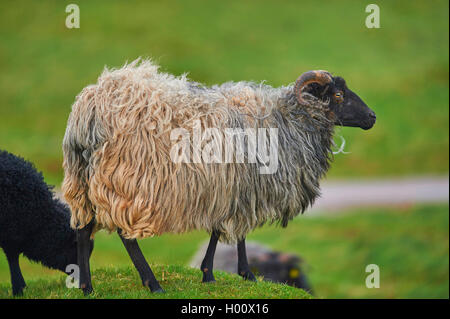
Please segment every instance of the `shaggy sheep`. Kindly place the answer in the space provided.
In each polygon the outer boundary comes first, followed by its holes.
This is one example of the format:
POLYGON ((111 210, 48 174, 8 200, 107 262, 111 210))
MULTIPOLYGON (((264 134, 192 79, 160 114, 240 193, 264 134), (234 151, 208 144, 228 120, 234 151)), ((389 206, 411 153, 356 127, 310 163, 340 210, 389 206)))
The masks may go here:
POLYGON ((135 61, 117 70, 105 70, 96 84, 87 86, 77 97, 68 120, 63 145, 65 175, 62 190, 72 212, 71 225, 78 230, 80 282, 85 294, 92 291, 89 268, 88 239, 98 229, 117 230, 141 276, 142 282, 153 291, 162 291, 137 244, 136 239, 168 232, 179 233, 202 228, 212 235, 202 268, 204 282, 214 281, 212 270, 212 260, 217 242, 237 243, 239 272, 245 279, 256 280, 248 266, 245 250, 245 237, 248 232, 267 222, 279 222, 282 226, 310 206, 319 193, 319 182, 329 168, 334 125, 358 126, 366 130, 375 123, 375 115, 356 94, 347 88, 344 80, 325 71, 309 71, 300 76, 294 85, 279 88, 248 82, 226 83, 219 86, 207 87, 188 80, 185 75, 178 77, 158 71, 158 66, 149 61, 135 61), (231 128, 243 132, 258 132, 258 150, 254 149, 256 136, 244 136, 245 149, 223 163, 223 159, 207 161, 208 148, 220 149, 218 136, 231 128), (261 150, 275 150, 276 169, 267 174, 260 171, 268 162, 261 150), (214 128, 213 133, 191 142, 178 132, 194 132, 214 128), (183 149, 174 151, 174 146, 179 143, 190 146, 183 149))
MULTIPOLYGON (((256 242, 246 242, 246 249, 249 265, 252 272, 263 277, 264 280, 275 282, 284 283, 304 290, 312 294, 312 289, 305 273, 304 260, 296 255, 292 254, 277 252, 256 242)), ((234 273, 238 272, 236 267, 238 258, 236 250, 233 246, 227 245, 222 243, 218 243, 214 257, 214 269, 234 273)), ((203 258, 207 249, 208 243, 204 243, 198 250, 190 262, 190 266, 196 268, 200 267, 203 258)))
POLYGON ((32 261, 39 262, 50 268, 65 271, 68 264, 77 264, 77 254, 76 233, 70 226, 70 213, 68 207, 55 198, 49 187, 44 181, 41 173, 37 172, 31 163, 5 151, 0 151, 0 247, 5 251, 10 270, 13 295, 22 294, 22 290, 26 285, 19 264, 19 255, 22 254, 32 261))

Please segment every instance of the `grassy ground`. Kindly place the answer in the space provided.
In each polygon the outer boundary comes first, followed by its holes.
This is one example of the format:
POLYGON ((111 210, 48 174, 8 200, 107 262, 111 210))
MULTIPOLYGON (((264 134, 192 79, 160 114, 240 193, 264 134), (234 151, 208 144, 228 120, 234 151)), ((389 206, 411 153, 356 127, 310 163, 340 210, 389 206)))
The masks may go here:
MULTIPOLYGON (((232 275, 222 272, 216 272, 216 283, 208 284, 201 283, 201 273, 191 268, 177 265, 173 266, 151 265, 154 271, 160 274, 160 283, 164 288, 165 294, 151 294, 149 290, 141 285, 139 276, 135 270, 130 267, 112 268, 101 268, 93 271, 92 278, 95 291, 87 298, 95 298, 122 299, 129 298, 138 299, 142 298, 199 299, 211 298, 216 299, 230 298, 259 299, 309 299, 313 297, 302 290, 285 285, 271 283, 259 280, 257 284, 245 281, 237 275, 232 275)), ((30 282, 24 293, 24 298, 50 298, 54 299, 65 298, 85 298, 82 292, 78 289, 67 289, 65 285, 66 278, 61 276, 56 279, 39 279, 30 282)), ((10 291, 8 295, 3 288, 0 292, 0 298, 10 297, 10 291)))
MULTIPOLYGON (((249 240, 257 240, 277 250, 297 253, 305 259, 308 265, 307 272, 316 294, 319 298, 449 298, 449 209, 448 205, 405 207, 386 209, 360 209, 342 215, 317 217, 302 216, 296 219, 285 230, 270 225, 257 230, 249 236, 249 240), (365 267, 369 264, 377 264, 380 269, 380 289, 368 289, 365 285, 365 267)), ((155 273, 168 293, 167 297, 181 298, 186 297, 237 297, 236 292, 242 288, 247 297, 255 297, 267 288, 267 297, 272 298, 304 297, 284 287, 267 287, 258 282, 258 289, 245 290, 248 284, 219 273, 219 285, 210 287, 200 285, 201 271, 184 269, 181 265, 187 264, 198 247, 208 236, 203 232, 194 232, 183 235, 165 235, 140 241, 141 247, 148 261, 156 264, 155 273), (193 294, 185 292, 192 286, 195 290, 193 294)), ((97 236, 91 262, 95 274, 93 283, 98 297, 114 297, 125 296, 148 297, 147 293, 140 287, 137 272, 129 267, 131 263, 117 236, 99 232, 97 236)), ((29 297, 80 297, 79 293, 64 288, 63 279, 59 273, 45 269, 22 258, 21 263, 24 275, 29 285, 29 297)), ((0 298, 10 296, 9 274, 5 257, 0 253, 0 298)))
POLYGON ((339 132, 347 139, 348 156, 338 156, 330 176, 369 176, 435 173, 447 173, 449 160, 448 29, 448 1, 377 1, 381 11, 381 29, 365 28, 365 3, 350 1, 258 1, 257 5, 252 1, 167 1, 163 2, 131 1, 77 1, 81 14, 81 28, 69 30, 64 26, 66 1, 41 1, 16 1, 12 4, 0 3, 0 133, 0 147, 19 154, 36 163, 49 182, 58 185, 62 179, 62 160, 61 143, 71 103, 84 86, 95 81, 105 65, 118 66, 139 56, 155 57, 166 71, 178 74, 189 72, 192 79, 209 84, 232 80, 267 80, 269 84, 276 86, 293 82, 301 72, 312 69, 326 69, 345 77, 350 85, 377 113, 378 122, 372 130, 365 132, 347 127, 339 132))

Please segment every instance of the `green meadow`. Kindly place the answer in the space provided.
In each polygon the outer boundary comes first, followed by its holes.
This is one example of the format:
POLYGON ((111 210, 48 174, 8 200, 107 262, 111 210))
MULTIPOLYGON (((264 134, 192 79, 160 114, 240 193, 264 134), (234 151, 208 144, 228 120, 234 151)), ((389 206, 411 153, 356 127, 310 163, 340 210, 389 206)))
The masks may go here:
POLYGON ((365 4, 352 1, 281 1, 195 1, 77 1, 80 8, 80 29, 65 28, 65 1, 16 1, 13 5, 1 2, 0 10, 0 148, 19 154, 36 163, 49 182, 58 185, 62 182, 62 157, 61 144, 68 116, 75 97, 84 86, 95 82, 105 66, 117 67, 140 56, 154 58, 164 71, 179 75, 188 72, 190 79, 208 84, 242 80, 265 81, 274 87, 294 82, 302 72, 312 69, 324 69, 344 77, 350 86, 377 114, 377 123, 370 132, 352 128, 339 129, 337 133, 346 139, 346 148, 351 154, 337 156, 329 177, 344 177, 447 173, 449 160, 448 25, 448 1, 379 1, 381 29, 365 28, 365 4))
MULTIPOLYGON (((361 209, 338 215, 314 217, 307 214, 296 219, 285 229, 273 226, 264 226, 251 234, 247 240, 256 240, 274 249, 299 254, 305 261, 303 267, 312 285, 316 298, 449 298, 449 222, 448 205, 433 205, 429 206, 361 209), (364 270, 368 264, 378 264, 380 271, 380 288, 367 288, 365 282, 368 275, 364 270)), ((238 276, 217 272, 217 286, 201 283, 201 270, 186 268, 197 249, 209 237, 204 231, 178 235, 167 235, 144 239, 139 242, 145 256, 154 269, 155 275, 167 293, 167 298, 311 298, 301 290, 282 285, 268 285, 260 280, 257 284, 246 282, 238 276)), ((117 235, 101 232, 96 235, 95 246, 91 259, 93 274, 94 298, 137 298, 162 297, 152 295, 141 286, 139 277, 117 235)), ((66 275, 42 267, 22 258, 21 265, 28 286, 24 292, 24 298, 83 298, 81 291, 65 288, 66 275)), ((8 268, 5 257, 0 257, 0 298, 11 298, 8 268)))
MULTIPOLYGON (((100 298, 109 299, 224 299, 312 299, 311 295, 302 290, 285 285, 267 282, 259 278, 257 284, 243 280, 237 275, 233 275, 223 272, 216 272, 217 282, 210 284, 202 284, 201 279, 201 273, 191 268, 178 265, 151 265, 154 271, 161 274, 160 284, 164 285, 165 293, 151 294, 149 289, 142 286, 138 274, 133 267, 123 267, 112 266, 94 270, 91 279, 97 283, 95 292, 86 297, 80 289, 67 289, 65 283, 67 278, 61 277, 53 279, 43 278, 32 281, 23 296, 16 298, 61 299, 79 299, 83 298, 96 299, 100 298)), ((9 297, 4 289, 0 294, 0 299, 9 297)))
MULTIPOLYGON (((327 178, 376 178, 412 175, 442 175, 449 173, 449 1, 395 1, 379 0, 381 29, 368 29, 365 25, 367 3, 348 0, 338 1, 182 1, 76 1, 80 9, 80 29, 68 29, 65 25, 67 1, 20 1, 0 3, 0 147, 34 162, 49 183, 59 187, 63 178, 61 145, 72 103, 82 88, 95 82, 105 66, 118 67, 139 57, 153 58, 164 71, 179 75, 187 72, 190 79, 210 85, 230 81, 264 81, 273 86, 286 85, 295 81, 300 74, 311 69, 324 69, 345 78, 348 84, 377 114, 377 124, 369 131, 353 128, 337 128, 336 143, 345 137, 347 154, 337 154, 327 178)), ((449 298, 449 204, 385 208, 362 208, 340 215, 297 218, 285 229, 267 225, 249 235, 249 240, 257 240, 275 249, 299 254, 307 261, 306 269, 317 298, 449 298), (365 266, 373 263, 380 266, 380 289, 368 289, 365 285, 365 266)), ((200 272, 184 267, 207 236, 203 231, 180 235, 169 235, 141 240, 140 245, 167 293, 163 298, 311 298, 307 293, 287 286, 260 282, 254 284, 245 282, 236 276, 218 272, 218 285, 202 285, 200 272)), ((148 298, 149 294, 140 284, 139 278, 117 236, 99 232, 92 257, 94 298, 148 298)), ((81 291, 65 288, 63 275, 22 259, 21 263, 28 286, 24 298, 83 298, 81 291)), ((0 252, 0 298, 11 298, 8 266, 4 254, 0 252)))

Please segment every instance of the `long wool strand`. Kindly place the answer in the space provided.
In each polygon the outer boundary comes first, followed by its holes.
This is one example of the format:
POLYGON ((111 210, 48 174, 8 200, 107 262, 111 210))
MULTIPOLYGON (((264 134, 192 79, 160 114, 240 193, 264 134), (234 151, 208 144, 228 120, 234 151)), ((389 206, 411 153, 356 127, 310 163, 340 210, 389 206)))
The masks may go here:
POLYGON ((299 105, 293 93, 293 85, 277 88, 250 82, 232 82, 209 87, 188 80, 185 75, 178 77, 158 71, 158 66, 148 60, 140 61, 139 59, 118 69, 104 70, 97 83, 84 88, 77 97, 69 117, 63 144, 65 177, 63 183, 63 193, 72 210, 71 227, 82 228, 95 217, 97 228, 113 231, 120 228, 126 238, 141 238, 169 232, 179 233, 197 229, 220 232, 220 241, 231 243, 241 239, 251 230, 268 222, 278 222, 284 226, 295 216, 304 211, 319 194, 319 181, 328 168, 331 152, 333 126, 325 104, 310 96, 306 97, 308 105, 299 105), (273 174, 260 174, 258 163, 174 163, 170 157, 171 142, 169 133, 178 127, 193 132, 195 122, 200 122, 202 128, 217 128, 222 132, 227 128, 278 128, 278 170, 273 174))

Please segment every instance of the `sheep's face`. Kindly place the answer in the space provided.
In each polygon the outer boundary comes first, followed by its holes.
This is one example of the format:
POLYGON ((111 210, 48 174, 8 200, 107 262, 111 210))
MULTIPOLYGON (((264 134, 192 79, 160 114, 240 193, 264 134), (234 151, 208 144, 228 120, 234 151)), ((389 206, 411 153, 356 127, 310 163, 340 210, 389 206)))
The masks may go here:
MULTIPOLYGON (((53 264, 47 265, 53 268, 58 269, 66 273, 66 267, 69 265, 78 263, 78 257, 77 259, 78 253, 77 249, 78 243, 76 237, 75 231, 71 229, 70 237, 65 243, 61 243, 61 246, 57 248, 59 253, 55 257, 56 259, 53 264)), ((93 250, 94 245, 94 241, 90 239, 89 248, 89 257, 93 250)))
POLYGON ((328 108, 334 116, 335 124, 343 126, 358 127, 366 130, 371 128, 375 124, 376 118, 375 113, 362 101, 360 97, 348 88, 344 79, 340 77, 334 77, 326 71, 309 71, 300 76, 296 84, 295 89, 298 101, 302 103, 301 92, 307 92, 324 101, 329 101, 328 108))
POLYGON ((330 110, 335 114, 336 118, 335 124, 338 125, 354 127, 359 127, 366 130, 371 128, 375 124, 376 116, 374 112, 362 101, 360 97, 348 88, 343 78, 335 77, 334 80, 334 85, 331 85, 327 97, 330 101, 329 106, 330 110))

